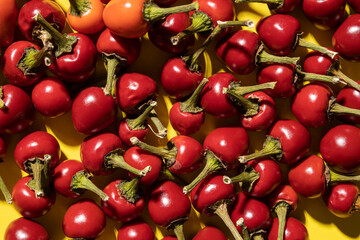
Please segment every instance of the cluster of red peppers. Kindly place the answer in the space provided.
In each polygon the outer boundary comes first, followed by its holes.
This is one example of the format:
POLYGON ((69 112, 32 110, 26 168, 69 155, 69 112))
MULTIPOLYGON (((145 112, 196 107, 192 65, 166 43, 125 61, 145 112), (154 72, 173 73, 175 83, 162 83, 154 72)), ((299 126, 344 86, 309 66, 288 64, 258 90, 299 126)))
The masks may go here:
MULTIPOLYGON (((63 216, 63 232, 67 237, 79 239, 93 239, 99 237, 105 228, 106 216, 122 224, 117 233, 117 240, 138 239, 153 240, 155 235, 150 225, 139 218, 146 208, 152 220, 156 225, 172 229, 176 236, 168 236, 162 239, 185 239, 184 223, 188 220, 192 206, 200 214, 208 216, 216 215, 220 217, 236 240, 264 239, 275 240, 308 239, 308 233, 303 223, 289 215, 298 206, 298 194, 311 198, 322 196, 329 210, 339 217, 347 217, 360 208, 359 188, 352 182, 360 181, 360 175, 355 175, 360 167, 360 129, 355 125, 360 123, 360 85, 340 71, 340 59, 360 62, 360 2, 355 0, 258 0, 267 4, 272 13, 256 22, 256 32, 241 27, 254 27, 252 20, 236 21, 234 3, 253 2, 257 0, 197 0, 184 5, 174 4, 177 0, 70 0, 70 7, 66 13, 56 2, 49 0, 31 0, 20 6, 13 0, 1 0, 4 14, 0 16, 0 39, 2 72, 7 82, 0 87, 0 156, 5 157, 7 140, 12 134, 27 133, 16 145, 13 155, 16 165, 28 174, 17 182, 10 193, 0 176, 0 186, 6 201, 14 206, 23 217, 13 221, 7 228, 3 239, 51 239, 46 229, 33 219, 44 215, 54 206, 57 193, 72 199, 79 198, 87 189, 101 198, 101 205, 85 197, 71 204, 63 216), (61 147, 53 135, 39 129, 29 131, 37 112, 46 117, 55 118, 71 111, 72 124, 79 133, 86 135, 80 146, 81 161, 69 159, 61 161, 61 147), (145 74, 126 71, 141 55, 142 38, 145 34, 156 47, 170 54, 171 58, 162 66, 158 82, 145 74), (299 20, 290 14, 301 6, 305 17, 321 30, 333 29, 332 50, 306 41, 301 37, 299 20), (178 134, 161 146, 152 146, 146 142, 149 131, 161 140, 167 136, 167 129, 158 115, 157 101, 159 85, 173 101, 167 120, 178 134), (218 58, 227 66, 226 70, 206 77, 198 58, 212 43, 218 58), (91 181, 91 177, 110 175, 120 168, 128 175, 111 181, 102 189, 91 181), (294 117, 278 119, 276 101, 291 97, 290 109, 294 117), (267 132, 262 149, 257 151, 250 149, 250 132, 267 132), (197 135, 204 125, 206 116, 212 116, 222 124, 213 129, 207 129, 203 141, 197 135), (94 79, 97 61, 101 55, 107 70, 105 79, 94 79), (247 75, 257 70, 257 85, 241 85, 238 75, 247 75), (312 148, 311 128, 326 127, 319 144, 312 148), (291 53, 298 47, 312 49, 303 60, 291 53), (197 50, 192 50, 196 40, 194 34, 205 39, 197 50), (350 16, 345 11, 346 3, 352 8, 350 16), (74 32, 65 31, 66 20, 74 32), (229 125, 226 119, 236 119, 235 124, 229 125), (185 180, 187 175, 192 176, 190 183, 185 180)), ((207 226, 193 236, 193 240, 226 239, 225 234, 216 227, 207 226)))

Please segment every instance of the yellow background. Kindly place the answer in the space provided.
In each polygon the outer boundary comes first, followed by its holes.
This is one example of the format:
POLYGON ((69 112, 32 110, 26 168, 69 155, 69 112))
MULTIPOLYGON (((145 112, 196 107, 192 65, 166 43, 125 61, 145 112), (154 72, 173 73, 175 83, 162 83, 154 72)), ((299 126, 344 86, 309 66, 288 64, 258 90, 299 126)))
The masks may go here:
MULTIPOLYGON (((18 169, 13 160, 13 153, 17 142, 28 133, 38 130, 46 130, 55 136, 59 141, 62 152, 61 160, 70 159, 80 159, 79 148, 84 136, 76 132, 71 122, 71 112, 56 119, 47 118, 37 114, 35 122, 26 132, 15 135, 5 135, 4 138, 8 145, 8 152, 4 163, 0 165, 0 173, 10 190, 20 178, 26 174, 18 169)), ((315 199, 307 199, 300 197, 298 209, 290 215, 305 223, 309 233, 309 239, 314 240, 325 239, 329 240, 336 239, 360 239, 360 216, 357 212, 347 219, 337 218, 328 211, 321 198, 315 199)), ((142 40, 142 49, 140 57, 137 62, 130 67, 127 71, 134 71, 149 75, 159 82, 161 67, 170 56, 155 47, 145 36, 142 40)), ((68 206, 77 201, 64 198, 58 194, 54 208, 46 215, 36 219, 46 228, 52 239, 67 239, 64 235, 61 228, 63 216, 68 206)), ((206 225, 214 225, 221 229, 232 240, 231 234, 217 216, 211 217, 200 216, 192 209, 189 219, 185 224, 185 236, 190 240, 197 232, 206 225)), ((292 15, 300 20, 305 39, 331 48, 331 38, 333 31, 321 31, 315 28, 303 15, 299 6, 292 15)), ((236 6, 237 20, 251 19, 256 23, 261 17, 271 14, 265 4, 239 4, 236 6)), ((13 206, 6 203, 0 195, 0 239, 3 235, 8 224, 20 216, 13 206)), ((208 49, 205 58, 201 58, 200 63, 205 69, 207 76, 220 71, 228 71, 214 54, 214 43, 208 49)), ((222 120, 207 115, 205 123, 200 132, 193 135, 201 142, 210 131, 216 127, 236 124, 238 119, 234 118, 222 120)), ((164 95, 160 85, 157 110, 163 123, 169 127, 169 139, 176 134, 169 124, 167 114, 173 102, 164 95)), ((335 121, 328 126, 317 129, 310 129, 312 136, 312 144, 311 153, 317 153, 319 149, 319 141, 324 133, 332 126, 339 123, 335 121)), ((276 99, 279 118, 294 118, 290 111, 290 99, 276 99)), ((107 218, 106 228, 100 239, 115 239, 117 230, 122 225, 107 218)), ((360 72, 359 63, 352 63, 341 60, 342 69, 344 73, 356 80, 360 72)), ((261 148, 266 132, 249 132, 251 145, 249 152, 255 151, 261 148)), ((123 171, 119 170, 112 175, 105 177, 94 177, 95 183, 102 188, 109 182, 125 175, 123 171)), ((149 217, 145 210, 141 218, 152 225, 158 239, 173 233, 163 228, 156 228, 149 217)), ((235 75, 244 85, 255 84, 255 72, 247 76, 235 75)), ((147 142, 157 145, 164 145, 167 140, 158 140, 153 134, 149 134, 147 142)), ((96 77, 102 77, 106 74, 100 57, 99 59, 96 77)), ((291 55, 304 57, 307 50, 298 49, 291 55)), ((198 171, 183 178, 189 181, 200 171, 198 171)), ((113 127, 107 130, 117 132, 118 119, 113 127)), ((61 6, 66 10, 68 3, 64 0, 60 1, 61 6)), ((90 197, 99 202, 90 192, 80 198, 90 197)), ((199 46, 203 39, 201 37, 196 45, 199 46)), ((186 3, 186 1, 179 1, 179 3, 186 3)))

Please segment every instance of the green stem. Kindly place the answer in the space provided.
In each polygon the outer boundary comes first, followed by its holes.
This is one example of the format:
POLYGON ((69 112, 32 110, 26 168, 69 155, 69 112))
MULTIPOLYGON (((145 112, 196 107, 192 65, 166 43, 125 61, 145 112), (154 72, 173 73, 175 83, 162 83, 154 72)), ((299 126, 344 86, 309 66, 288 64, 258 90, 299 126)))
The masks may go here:
POLYGON ((270 89, 274 89, 276 85, 277 82, 269 82, 255 85, 247 86, 242 86, 238 83, 235 82, 231 82, 229 88, 233 91, 238 95, 244 95, 258 91, 260 91, 270 89))
POLYGON ((347 76, 342 72, 338 69, 333 68, 328 72, 330 73, 336 76, 337 76, 341 79, 345 81, 346 85, 351 87, 357 90, 358 91, 360 91, 360 84, 359 84, 355 81, 347 76))
POLYGON ((53 39, 54 39, 56 48, 55 55, 57 57, 61 56, 64 53, 68 53, 72 52, 73 48, 73 46, 77 41, 77 37, 73 35, 63 34, 62 34, 50 24, 42 17, 40 13, 38 13, 33 17, 36 22, 50 34, 53 39))
POLYGON ((329 112, 329 113, 333 114, 342 115, 351 115, 360 116, 360 110, 358 109, 350 108, 339 104, 335 102, 334 102, 330 105, 329 112))
POLYGON ((8 204, 11 204, 13 201, 12 196, 5 184, 1 176, 0 177, 0 189, 3 194, 5 199, 8 204))
POLYGON ((200 95, 203 89, 208 82, 209 80, 206 78, 204 78, 200 83, 192 94, 186 101, 180 102, 180 108, 182 112, 194 113, 199 113, 203 111, 203 109, 202 108, 197 105, 199 105, 199 101, 200 95))
POLYGON ((259 113, 259 110, 260 106, 257 99, 245 98, 244 96, 236 94, 236 92, 235 92, 229 88, 223 88, 223 93, 228 95, 229 97, 230 95, 231 100, 242 107, 245 111, 243 115, 246 117, 249 117, 254 116, 259 113))
POLYGON ((70 2, 70 9, 69 13, 70 15, 80 17, 89 10, 91 9, 91 4, 89 0, 69 0, 70 2))
POLYGON ((111 152, 105 156, 105 166, 108 168, 120 168, 125 170, 136 175, 141 177, 145 176, 147 172, 151 170, 151 168, 152 167, 148 166, 142 170, 137 169, 133 167, 126 162, 125 161, 123 156, 121 155, 120 155, 119 151, 116 150, 111 152))
POLYGON ((135 204, 140 198, 139 192, 138 190, 140 181, 140 177, 136 177, 129 181, 125 180, 120 181, 120 182, 118 185, 119 194, 123 197, 130 203, 135 204))
POLYGON ((296 69, 296 70, 298 77, 304 81, 318 81, 327 83, 336 84, 340 82, 342 82, 340 78, 336 76, 332 76, 317 74, 312 73, 304 72, 299 69, 296 69))
POLYGON ((204 167, 197 177, 189 184, 183 188, 184 195, 185 194, 187 194, 191 192, 203 179, 211 173, 217 171, 224 169, 226 169, 226 167, 216 155, 211 151, 207 150, 206 153, 205 157, 205 161, 206 163, 204 167))
POLYGON ((280 140, 268 135, 264 143, 263 148, 263 149, 251 154, 238 157, 239 162, 243 164, 244 164, 254 159, 256 159, 269 156, 278 160, 281 159, 282 155, 283 155, 282 148, 280 140))
POLYGON ((228 213, 227 207, 227 203, 224 202, 218 206, 214 213, 220 217, 225 224, 229 229, 233 236, 235 240, 243 240, 243 239, 239 232, 233 223, 228 213))
POLYGON ((140 115, 133 119, 127 118, 126 121, 130 129, 133 130, 145 129, 146 128, 145 123, 148 116, 152 110, 157 104, 158 103, 154 101, 150 101, 149 103, 148 101, 148 105, 145 109, 140 115))
POLYGON ((246 20, 244 21, 219 21, 218 20, 217 25, 211 33, 205 40, 201 47, 195 51, 192 55, 183 57, 184 62, 185 62, 191 71, 198 71, 199 68, 198 63, 198 59, 215 37, 219 35, 224 28, 238 26, 245 26, 243 25, 249 26, 253 26, 254 24, 252 20, 246 20))
POLYGON ((256 56, 256 65, 260 65, 264 63, 279 63, 297 65, 300 59, 300 57, 290 57, 278 56, 270 54, 265 51, 263 46, 260 46, 258 52, 256 56))
POLYGON ((49 180, 50 168, 51 156, 49 155, 45 155, 44 158, 39 158, 37 157, 33 159, 29 159, 29 160, 25 162, 26 167, 29 172, 33 176, 33 180, 30 180, 28 185, 35 193, 36 198, 40 197, 45 196, 49 186, 49 180))
POLYGON ((137 138, 133 136, 130 140, 133 145, 137 146, 142 149, 149 152, 159 156, 163 158, 166 162, 166 164, 168 167, 172 166, 175 162, 176 161, 177 151, 178 151, 175 145, 172 141, 169 141, 166 147, 158 147, 152 146, 146 143, 142 142, 137 138))
POLYGON ((107 67, 107 77, 106 84, 104 88, 104 92, 107 96, 111 94, 114 98, 115 97, 115 93, 117 76, 117 72, 119 72, 119 69, 125 67, 127 62, 127 60, 118 56, 115 54, 109 54, 103 53, 103 58, 105 63, 107 67))
POLYGON ((174 228, 174 232, 178 240, 185 240, 184 232, 183 227, 183 223, 178 223, 180 224, 175 224, 174 228))
POLYGON ((242 217, 236 221, 236 226, 240 226, 242 231, 242 235, 244 240, 250 240, 250 235, 247 227, 244 222, 244 220, 242 217))
POLYGON ((298 37, 298 46, 299 46, 311 49, 327 55, 333 59, 338 53, 329 49, 325 47, 323 47, 311 42, 309 42, 300 37, 298 37))
POLYGON ((190 26, 188 27, 183 31, 174 36, 173 35, 170 39, 173 45, 177 45, 180 41, 186 38, 187 38, 195 33, 199 32, 203 32, 212 31, 213 29, 213 23, 211 18, 205 13, 201 11, 197 11, 190 17, 192 22, 190 26))
POLYGON ((76 190, 80 190, 85 189, 90 191, 96 194, 104 201, 105 201, 109 200, 109 196, 97 187, 90 179, 91 175, 85 171, 84 170, 77 172, 72 178, 70 186, 70 187, 72 191, 76 192, 76 190))
POLYGON ((224 175, 223 180, 225 184, 239 183, 240 187, 248 192, 251 192, 253 187, 254 183, 259 179, 260 175, 259 173, 255 171, 255 169, 251 166, 246 165, 244 171, 242 172, 236 176, 231 178, 227 176, 225 176, 224 175))
POLYGON ((289 211, 289 207, 290 205, 284 201, 281 201, 283 202, 279 202, 274 208, 274 211, 276 214, 278 218, 279 223, 278 228, 278 236, 277 240, 283 240, 284 237, 286 220, 289 211))
POLYGON ((20 59, 17 64, 17 67, 22 71, 24 75, 36 75, 37 73, 38 68, 42 66, 42 65, 45 61, 46 58, 47 59, 45 64, 50 65, 51 61, 52 60, 48 58, 50 52, 52 51, 52 47, 49 47, 45 46, 40 50, 38 50, 33 47, 25 48, 23 53, 20 59), (48 62, 47 61, 50 61, 50 63, 48 62))
POLYGON ((167 135, 168 131, 167 129, 162 123, 158 117, 157 113, 156 113, 155 109, 152 109, 149 115, 149 117, 152 122, 157 130, 156 133, 151 127, 151 125, 148 125, 151 130, 157 137, 161 138, 165 138, 167 135))
POLYGON ((327 175, 328 173, 330 177, 327 184, 329 185, 330 184, 338 182, 360 182, 360 175, 343 175, 335 172, 331 170, 327 167, 326 166, 327 175))
POLYGON ((196 0, 192 3, 184 5, 172 7, 164 8, 162 8, 157 5, 151 1, 145 1, 143 9, 143 17, 147 22, 152 23, 162 18, 172 14, 183 12, 187 12, 200 9, 199 8, 199 4, 196 0))

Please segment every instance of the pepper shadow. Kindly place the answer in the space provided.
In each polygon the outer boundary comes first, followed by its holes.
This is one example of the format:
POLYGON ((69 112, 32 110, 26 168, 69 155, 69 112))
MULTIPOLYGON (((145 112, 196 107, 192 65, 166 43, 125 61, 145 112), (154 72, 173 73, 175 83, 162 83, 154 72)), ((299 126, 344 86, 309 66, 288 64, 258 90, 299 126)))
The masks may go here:
POLYGON ((83 140, 85 137, 85 135, 80 134, 75 128, 73 124, 71 116, 71 112, 69 112, 65 114, 56 118, 50 118, 44 117, 44 122, 47 127, 51 129, 51 130, 58 139, 62 142, 67 145, 75 146, 80 145, 83 140))
POLYGON ((255 18, 260 18, 264 16, 270 15, 271 13, 268 7, 267 8, 267 4, 259 3, 248 3, 244 2, 246 3, 237 3, 239 4, 234 3, 235 12, 240 14, 237 15, 241 17, 240 13, 246 15, 250 15, 252 19, 255 18))
POLYGON ((313 199, 309 199, 301 197, 301 203, 299 207, 301 211, 305 211, 318 221, 325 224, 334 224, 341 231, 346 235, 350 237, 355 239, 360 236, 360 232, 358 228, 354 227, 356 223, 360 222, 360 215, 355 213, 348 218, 340 218, 332 214, 327 208, 321 197, 313 199))
MULTIPOLYGON (((311 33, 311 34, 314 38, 320 45, 325 47, 332 48, 332 36, 337 28, 338 27, 334 27, 333 29, 326 30, 322 30, 316 27, 305 15, 302 10, 301 4, 300 7, 296 8, 290 15, 298 19, 301 19, 301 26, 300 30, 304 32, 304 37, 311 33)), ((346 17, 346 13, 343 19, 343 21, 346 17)))

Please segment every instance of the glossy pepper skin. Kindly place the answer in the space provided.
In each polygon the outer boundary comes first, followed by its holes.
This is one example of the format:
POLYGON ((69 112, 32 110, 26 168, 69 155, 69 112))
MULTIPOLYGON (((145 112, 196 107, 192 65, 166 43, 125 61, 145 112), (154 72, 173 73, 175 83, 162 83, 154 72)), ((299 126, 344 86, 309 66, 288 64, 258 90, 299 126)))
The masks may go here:
MULTIPOLYGON (((198 2, 199 4, 199 11, 204 12, 211 19, 213 26, 212 25, 213 28, 217 26, 217 21, 232 21, 234 18, 234 5, 232 1, 230 0, 193 0, 198 2)), ((229 32, 231 28, 226 28, 223 33, 221 33, 218 37, 226 35, 229 32)))
POLYGON ((104 8, 103 3, 99 0, 90 0, 88 6, 83 7, 81 2, 72 2, 71 5, 66 12, 69 24, 75 31, 89 35, 99 33, 104 27, 103 19, 102 15, 104 8))
POLYGON ((103 12, 103 19, 106 26, 114 33, 119 36, 127 38, 137 38, 141 37, 147 33, 150 28, 151 23, 173 13, 182 12, 186 12, 198 9, 198 4, 190 4, 179 6, 169 9, 163 9, 154 3, 150 3, 143 0, 130 1, 128 0, 118 0, 114 1, 110 1, 106 6, 103 12))
POLYGON ((203 156, 203 149, 200 143, 195 139, 191 137, 183 135, 178 135, 169 140, 174 143, 177 149, 176 159, 173 165, 170 166, 169 169, 172 172, 176 174, 184 174, 192 172, 200 166, 202 162, 203 156))
POLYGON ((204 140, 203 145, 204 150, 213 152, 220 160, 225 165, 227 170, 232 170, 239 166, 239 162, 237 161, 237 157, 247 153, 249 145, 249 137, 245 129, 241 127, 221 127, 213 130, 208 134, 204 140))
POLYGON ((293 188, 289 185, 279 185, 267 198, 268 206, 273 209, 278 204, 282 202, 285 202, 290 207, 290 211, 294 211, 297 207, 299 198, 298 199, 298 195, 293 188))
POLYGON ((209 81, 202 91, 200 103, 205 112, 219 118, 227 118, 233 116, 237 114, 237 110, 232 103, 228 95, 223 93, 223 87, 227 88, 231 82, 237 82, 237 79, 232 74, 223 72, 221 73, 217 73, 208 78, 209 81))
POLYGON ((40 224, 34 221, 27 218, 18 218, 10 223, 7 227, 5 231, 4 238, 4 240, 14 240, 18 239, 18 236, 21 236, 21 239, 26 240, 30 240, 34 239, 41 240, 47 240, 49 239, 49 235, 46 229, 40 224))
POLYGON ((338 125, 327 132, 323 137, 320 142, 320 152, 323 158, 327 163, 330 166, 340 172, 345 173, 350 173, 354 172, 358 170, 360 166, 360 149, 356 143, 360 140, 360 129, 355 126, 349 125, 338 125))
POLYGON ((162 226, 169 226, 173 221, 185 218, 190 214, 191 204, 188 196, 183 193, 181 188, 175 183, 171 181, 162 181, 154 186, 154 188, 151 192, 150 197, 148 204, 148 208, 150 216, 155 224, 162 226))
POLYGON ((359 25, 360 27, 360 14, 357 13, 350 16, 339 26, 335 32, 332 37, 332 45, 337 52, 344 58, 351 61, 360 61, 360 44, 357 40, 360 35, 359 25))
POLYGON ((295 38, 300 29, 300 24, 298 20, 290 15, 280 14, 276 14, 268 17, 263 17, 265 18, 260 19, 256 26, 256 29, 261 39, 266 46, 275 54, 284 56, 289 54, 292 50, 295 44, 295 38), (277 36, 276 41, 274 40, 273 36, 277 36))
MULTIPOLYGON (((336 102, 342 105, 347 107, 356 109, 360 109, 360 96, 359 91, 354 88, 350 87, 343 87, 338 93, 336 97, 336 102)), ((346 123, 355 124, 359 124, 360 122, 360 118, 359 116, 351 115, 341 115, 337 116, 337 118, 346 123)), ((357 81, 358 84, 360 84, 360 81, 357 81)))
POLYGON ((255 171, 259 173, 259 178, 254 184, 250 191, 243 189, 244 193, 249 195, 253 197, 263 197, 268 195, 272 192, 278 187, 281 182, 281 178, 282 176, 280 167, 275 161, 268 159, 263 159, 261 160, 254 160, 246 164, 253 167, 255 171))
POLYGON ((282 5, 279 7, 275 9, 273 9, 271 5, 269 6, 270 10, 272 10, 277 13, 282 13, 286 14, 295 10, 296 7, 300 4, 301 0, 284 0, 282 5))
POLYGON ((51 191, 47 196, 36 197, 34 191, 27 185, 30 179, 33 179, 29 176, 20 179, 14 186, 12 190, 12 196, 14 205, 17 211, 23 216, 29 218, 34 218, 39 217, 44 215, 52 208, 54 204, 56 199, 56 195, 55 191, 51 191))
POLYGON ((142 36, 148 31, 150 27, 149 23, 145 20, 143 16, 144 0, 138 0, 134 2, 126 0, 119 0, 115 1, 110 1, 105 8, 103 14, 103 18, 105 25, 109 28, 117 35, 128 38, 137 38, 142 36), (112 15, 117 15, 122 16, 127 15, 132 16, 125 21, 122 21, 119 25, 119 20, 115 21, 113 17, 109 17, 112 15))
POLYGON ((48 133, 43 131, 36 131, 27 135, 18 142, 14 151, 14 157, 15 161, 19 168, 20 168, 24 171, 29 172, 26 166, 26 162, 30 159, 37 157, 42 158, 47 154, 51 156, 50 168, 52 169, 56 166, 60 159, 61 152, 59 144, 55 137, 48 133))
POLYGON ((18 20, 18 24, 21 31, 24 35, 29 41, 33 41, 33 32, 35 28, 39 26, 33 18, 36 13, 40 13, 45 19, 47 21, 52 24, 58 31, 62 32, 64 28, 66 20, 65 14, 59 5, 55 1, 45 0, 41 0, 39 1, 29 1, 23 5, 19 12, 18 20))
POLYGON ((38 52, 42 49, 37 45, 28 41, 16 41, 9 46, 4 52, 2 69, 5 77, 11 84, 21 87, 31 86, 35 84, 40 81, 40 80, 45 74, 46 69, 44 64, 42 63, 37 67, 30 69, 30 73, 26 73, 18 67, 18 65, 26 51, 31 49, 38 52))
MULTIPOLYGON (((304 240, 308 239, 308 233, 306 228, 303 223, 302 223, 298 220, 296 218, 290 217, 288 217, 285 225, 284 240, 296 239, 300 240, 304 240)), ((269 232, 269 236, 268 237, 269 240, 276 240, 278 237, 278 229, 279 223, 278 218, 274 218, 273 223, 269 232)))
POLYGON ((173 36, 189 27, 191 23, 191 19, 187 13, 178 13, 167 16, 163 22, 160 21, 155 23, 154 26, 149 29, 148 35, 150 40, 154 45, 160 49, 169 53, 178 55, 186 53, 195 43, 195 37, 191 36, 185 39, 183 39, 176 45, 172 45, 170 38, 173 36))
MULTIPOLYGON (((232 208, 231 214, 231 218, 234 224, 235 224, 238 219, 242 217, 244 220, 244 224, 248 227, 249 232, 253 232, 259 229, 266 229, 270 227, 272 220, 269 209, 264 203, 255 198, 248 196, 242 192, 237 194, 236 199, 232 208)), ((237 226, 238 231, 241 232, 242 231, 240 226, 237 226)))
POLYGON ((143 211, 145 207, 145 198, 141 197, 134 203, 129 202, 126 198, 121 195, 121 191, 118 187, 119 183, 125 180, 115 180, 107 185, 103 190, 109 197, 109 201, 102 201, 101 204, 103 210, 106 215, 107 216, 116 221, 124 222, 128 222, 138 217, 143 211))
POLYGON ((238 74, 245 75, 250 73, 256 68, 255 62, 255 58, 257 51, 260 46, 261 42, 259 35, 253 32, 246 30, 240 30, 225 37, 218 42, 216 48, 216 53, 219 58, 234 72, 238 74))
POLYGON ((318 28, 322 30, 327 30, 338 27, 337 26, 343 19, 344 14, 345 10, 346 0, 328 0, 324 1, 318 0, 304 0, 302 3, 302 9, 307 18, 318 28))
POLYGON ((76 36, 77 40, 73 48, 71 53, 67 53, 53 59, 52 63, 49 67, 49 69, 62 79, 67 82, 74 83, 83 82, 89 79, 95 72, 97 53, 96 48, 94 44, 89 37, 83 34, 79 33, 69 33, 68 35, 72 36, 76 36))
POLYGON ((331 69, 335 63, 339 60, 339 56, 338 55, 333 59, 326 55, 317 51, 312 51, 308 53, 307 53, 304 60, 303 67, 305 72, 327 75, 329 70, 331 70, 331 69))
POLYGON ((225 184, 223 181, 223 175, 215 174, 211 174, 204 179, 191 191, 190 196, 193 207, 200 213, 211 217, 214 213, 210 208, 210 206, 221 200, 227 200, 230 205, 235 199, 235 189, 233 184, 225 184))
POLYGON ((69 91, 61 80, 55 77, 47 77, 42 79, 39 83, 35 85, 32 91, 31 98, 34 105, 38 112, 47 117, 51 117, 53 118, 58 117, 68 112, 71 108, 72 104, 72 100, 69 91))
POLYGON ((85 169, 82 163, 76 160, 69 159, 62 162, 56 166, 53 172, 53 184, 56 191, 62 195, 68 198, 74 199, 79 197, 87 190, 91 190, 97 193, 92 187, 96 185, 89 185, 90 179, 90 175, 85 169), (83 179, 87 178, 89 182, 86 182, 77 176, 82 176, 83 179))
POLYGON ((359 194, 359 188, 355 184, 349 183, 340 183, 334 186, 333 186, 323 195, 323 199, 329 210, 332 213, 338 217, 342 218, 346 218, 351 216, 355 211, 359 210, 358 202, 359 194))
POLYGON ((198 113, 184 112, 181 109, 180 102, 176 102, 172 107, 170 110, 169 117, 170 122, 171 120, 171 124, 176 131, 183 135, 188 135, 192 134, 196 132, 200 129, 202 125, 205 120, 205 116, 203 111, 198 113))
POLYGON ((153 231, 149 224, 140 220, 136 220, 124 224, 119 228, 117 238, 119 240, 135 240, 139 239, 146 240, 154 240, 155 236, 153 231))
POLYGON ((99 132, 109 126, 115 119, 118 113, 118 109, 116 103, 112 95, 106 95, 103 89, 98 87, 90 87, 81 91, 76 97, 73 102, 72 109, 72 119, 75 129, 79 132, 83 134, 87 135, 99 132))
POLYGON ((13 42, 17 19, 18 11, 17 5, 15 0, 5 0, 0 3, 3 7, 3 12, 1 15, 0 20, 1 24, 0 29, 0 48, 3 48, 8 46, 13 42))
POLYGON ((266 129, 270 127, 276 119, 277 112, 276 111, 276 105, 274 100, 269 95, 264 92, 260 91, 256 91, 256 92, 251 93, 244 96, 245 98, 250 99, 257 101, 258 105, 259 105, 259 109, 257 114, 253 116, 247 117, 241 114, 240 116, 240 120, 241 124, 246 130, 253 131, 261 131, 266 129))
POLYGON ((309 131, 300 123, 296 121, 288 119, 289 120, 283 119, 285 120, 280 120, 275 123, 270 130, 268 134, 269 135, 280 140, 282 148, 283 154, 282 158, 279 161, 283 163, 291 164, 296 162, 309 150, 310 146, 311 139, 309 131))
POLYGON ((294 83, 295 79, 294 80, 295 74, 295 66, 287 64, 263 64, 260 68, 257 74, 257 80, 258 84, 269 82, 276 82, 275 89, 267 89, 263 91, 272 97, 281 98, 285 98, 290 97, 294 95, 296 91, 296 84, 294 83))
POLYGON ((318 155, 312 155, 305 158, 295 166, 289 171, 288 176, 289 182, 295 191, 303 196, 310 198, 315 198, 321 196, 325 191, 326 186, 325 185, 325 177, 324 170, 325 166, 323 160, 318 155))
POLYGON ((194 236, 193 240, 203 240, 210 239, 225 240, 227 239, 225 235, 222 231, 215 227, 211 226, 206 226, 206 227, 202 229, 194 236))
POLYGON ((127 118, 124 118, 121 122, 119 126, 119 135, 123 143, 129 146, 131 146, 132 145, 130 140, 132 136, 133 137, 137 137, 140 141, 143 141, 146 137, 147 134, 149 130, 148 126, 143 129, 131 129, 127 122, 127 118))
MULTIPOLYGON (((124 157, 125 162, 137 169, 143 169, 148 166, 151 166, 151 171, 146 174, 146 176, 142 177, 140 181, 142 184, 146 185, 150 185, 154 183, 158 178, 160 174, 163 163, 161 158, 142 149, 138 147, 134 146, 130 148, 125 152, 124 157)), ((129 173, 128 175, 131 177, 135 177, 134 174, 129 173)))
POLYGON ((80 194, 75 192, 71 191, 70 186, 71 179, 75 173, 79 171, 84 170, 84 168, 81 163, 75 160, 68 160, 59 164, 54 170, 53 177, 54 175, 54 186, 56 190, 56 191, 65 196, 71 198, 76 198, 80 196, 80 194))
POLYGON ((116 92, 116 97, 117 103, 121 110, 127 114, 132 115, 138 113, 138 109, 140 105, 144 103, 148 100, 156 98, 157 94, 157 85, 155 81, 150 77, 146 75, 139 73, 126 73, 122 75, 117 83, 116 92))
POLYGON ((120 37, 114 34, 107 28, 100 34, 100 35, 96 43, 96 48, 99 53, 110 54, 115 54, 120 57, 126 61, 126 66, 133 64, 138 58, 140 54, 141 46, 141 41, 137 38, 131 39, 120 37))
POLYGON ((330 88, 326 85, 317 83, 313 83, 305 86, 298 91, 294 96, 292 100, 291 109, 296 118, 303 124, 308 127, 320 127, 325 125, 329 122, 328 111, 330 98, 334 95, 330 88))
POLYGON ((73 238, 77 238, 92 239, 100 236, 103 231, 105 227, 106 219, 104 214, 101 208, 92 200, 84 199, 75 203, 68 208, 65 214, 63 219, 62 226, 64 232, 66 236, 73 238), (81 218, 81 221, 78 219, 81 218))
POLYGON ((112 133, 103 133, 89 136, 85 138, 81 144, 80 149, 80 154, 81 160, 85 168, 89 171, 95 175, 107 175, 112 173, 112 169, 107 169, 104 164, 104 159, 106 155, 113 151, 117 149, 125 149, 119 137, 112 133))
POLYGON ((162 69, 161 76, 161 83, 165 90, 167 94, 177 99, 181 99, 186 97, 190 95, 196 88, 203 78, 204 77, 202 69, 194 70, 190 69, 184 60, 180 57, 175 57, 169 59, 164 65, 162 69))
POLYGON ((26 130, 33 123, 35 116, 35 110, 28 94, 23 90, 18 87, 8 84, 2 86, 0 92, 2 92, 1 100, 4 102, 5 108, 0 110, 0 133, 8 133, 13 134, 22 132, 26 130))

